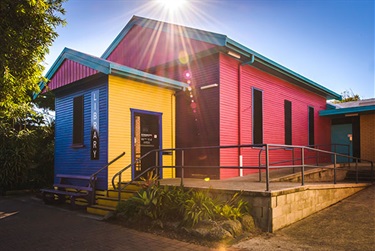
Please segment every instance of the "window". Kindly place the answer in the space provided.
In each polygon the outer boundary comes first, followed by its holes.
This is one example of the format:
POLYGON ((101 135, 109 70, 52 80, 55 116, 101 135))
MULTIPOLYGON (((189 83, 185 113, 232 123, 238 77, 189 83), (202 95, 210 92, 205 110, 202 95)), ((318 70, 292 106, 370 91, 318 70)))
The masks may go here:
POLYGON ((73 145, 78 146, 83 146, 84 124, 84 115, 83 113, 84 107, 83 100, 84 102, 83 96, 78 96, 73 99, 73 145))
POLYGON ((263 103, 262 98, 263 94, 261 90, 253 89, 253 144, 263 144, 263 103))
POLYGON ((284 126, 285 144, 288 145, 292 145, 292 105, 290 101, 286 100, 284 100, 284 126))
POLYGON ((309 144, 311 146, 315 144, 314 139, 314 109, 313 107, 309 107, 308 124, 308 146, 309 144))

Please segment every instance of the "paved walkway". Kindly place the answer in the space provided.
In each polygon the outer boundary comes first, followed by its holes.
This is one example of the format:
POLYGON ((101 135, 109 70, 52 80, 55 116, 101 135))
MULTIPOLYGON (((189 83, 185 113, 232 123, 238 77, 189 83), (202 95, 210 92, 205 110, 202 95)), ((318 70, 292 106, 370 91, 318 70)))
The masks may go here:
POLYGON ((0 251, 31 250, 91 250, 130 250, 179 251, 204 251, 212 249, 192 244, 166 238, 125 228, 120 226, 89 218, 87 214, 81 213, 77 211, 71 211, 52 206, 45 205, 39 200, 31 196, 27 196, 13 197, 0 197, 0 251))
POLYGON ((308 217, 290 226, 277 231, 273 234, 267 233, 252 239, 240 243, 234 246, 242 250, 261 251, 344 251, 375 251, 375 184, 334 205, 308 217))
MULTIPOLYGON (((87 214, 63 209, 58 207, 44 205, 40 200, 30 196, 12 196, 10 197, 0 197, 0 250, 4 251, 11 250, 126 250, 147 250, 162 251, 174 250, 183 251, 188 250, 203 251, 212 249, 137 231, 89 218, 87 214)), ((375 185, 372 186, 336 204, 273 234, 265 233, 258 237, 240 243, 229 249, 219 248, 220 251, 229 250, 250 250, 259 251, 288 250, 292 251, 313 250, 325 251, 330 250, 358 250, 365 251, 375 250, 375 185)))

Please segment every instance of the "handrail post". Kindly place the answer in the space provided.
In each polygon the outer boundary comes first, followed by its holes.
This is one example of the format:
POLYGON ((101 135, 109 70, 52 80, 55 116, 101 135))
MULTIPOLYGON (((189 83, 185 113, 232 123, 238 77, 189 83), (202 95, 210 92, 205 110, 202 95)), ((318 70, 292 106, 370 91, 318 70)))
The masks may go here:
POLYGON ((265 145, 266 149, 266 157, 265 155, 266 159, 266 190, 267 192, 270 191, 269 186, 269 148, 268 144, 265 145))
POLYGON ((358 184, 358 158, 356 158, 355 161, 356 161, 355 165, 356 171, 356 184, 358 184))
POLYGON ((304 149, 306 148, 302 147, 301 150, 301 165, 302 163, 301 170, 302 175, 301 179, 302 183, 302 186, 304 186, 304 168, 305 164, 304 155, 304 149))
MULTIPOLYGON (((155 166, 158 167, 159 165, 159 152, 157 151, 154 153, 156 154, 155 159, 155 166)), ((155 172, 156 172, 157 177, 160 177, 159 174, 160 176, 159 169, 160 168, 156 168, 155 172)))
POLYGON ((348 149, 348 155, 347 153, 348 159, 347 157, 348 161, 348 165, 350 169, 350 161, 351 163, 350 158, 350 145, 351 144, 347 145, 348 149))
POLYGON ((120 173, 119 176, 118 192, 118 201, 122 200, 121 199, 121 184, 122 180, 121 179, 122 173, 120 173))
POLYGON ((295 164, 295 149, 293 146, 292 151, 292 161, 293 169, 293 173, 295 173, 295 166, 294 168, 295 164))
POLYGON ((338 183, 337 182, 336 177, 336 168, 337 160, 337 156, 338 155, 334 154, 334 184, 338 183))
POLYGON ((260 149, 258 156, 259 162, 259 170, 258 168, 259 182, 260 182, 262 181, 261 172, 262 171, 261 166, 262 166, 261 161, 261 154, 263 150, 263 149, 264 148, 260 149))
POLYGON ((181 150, 181 184, 180 184, 182 188, 184 185, 184 150, 181 150))

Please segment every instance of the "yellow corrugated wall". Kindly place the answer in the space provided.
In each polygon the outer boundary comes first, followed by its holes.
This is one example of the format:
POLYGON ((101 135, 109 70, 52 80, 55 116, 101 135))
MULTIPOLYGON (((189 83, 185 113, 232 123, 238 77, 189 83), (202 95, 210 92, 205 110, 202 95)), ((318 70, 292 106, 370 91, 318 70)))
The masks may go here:
MULTIPOLYGON (((120 154, 124 150, 127 154, 121 159, 110 166, 108 170, 108 189, 112 188, 112 177, 120 170, 131 163, 131 157, 132 153, 131 144, 131 113, 130 109, 136 109, 162 113, 162 148, 175 148, 175 100, 174 91, 167 89, 115 76, 109 75, 108 100, 108 160, 110 161, 120 154)), ((175 155, 165 155, 163 158, 163 164, 167 166, 174 165, 175 155)), ((163 170, 163 178, 171 178, 175 176, 175 169, 167 168, 163 170)), ((129 181, 131 178, 131 168, 122 175, 122 181, 129 181)))

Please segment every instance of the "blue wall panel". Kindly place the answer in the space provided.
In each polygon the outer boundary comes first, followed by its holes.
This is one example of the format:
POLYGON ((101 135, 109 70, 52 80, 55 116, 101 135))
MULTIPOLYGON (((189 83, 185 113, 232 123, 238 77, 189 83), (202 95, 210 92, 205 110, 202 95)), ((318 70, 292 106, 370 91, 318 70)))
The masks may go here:
MULTIPOLYGON (((90 78, 90 82, 80 82, 71 84, 69 88, 55 91, 56 97, 55 103, 56 107, 55 147, 55 174, 63 174, 90 175, 97 171, 108 163, 108 79, 106 75, 99 78, 90 78), (84 147, 80 148, 72 148, 73 132, 73 98, 84 94, 84 147), (95 90, 99 90, 99 133, 100 151, 98 160, 91 160, 91 139, 90 135, 91 127, 91 92, 95 90)), ((108 187, 107 182, 107 170, 103 170, 98 176, 98 183, 97 188, 105 190, 108 187)))

